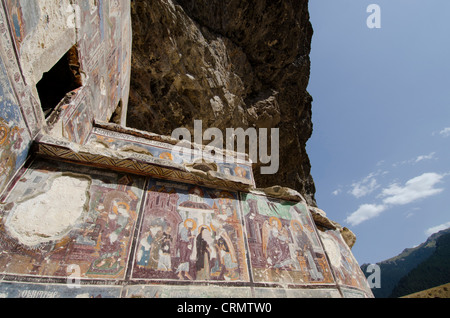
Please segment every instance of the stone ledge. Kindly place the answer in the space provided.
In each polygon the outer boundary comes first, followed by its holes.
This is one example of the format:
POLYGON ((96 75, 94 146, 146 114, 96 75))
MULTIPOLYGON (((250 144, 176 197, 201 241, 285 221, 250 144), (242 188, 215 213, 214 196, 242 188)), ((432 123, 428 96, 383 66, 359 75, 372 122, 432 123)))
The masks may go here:
POLYGON ((231 189, 239 191, 247 191, 253 187, 252 181, 245 182, 242 178, 233 178, 224 174, 212 171, 206 172, 190 168, 185 165, 176 163, 170 160, 158 158, 146 154, 118 151, 111 149, 100 148, 87 145, 80 145, 69 141, 63 138, 49 136, 41 134, 37 138, 34 146, 36 149, 35 153, 37 156, 53 158, 53 159, 114 170, 127 172, 140 175, 146 175, 171 180, 182 180, 188 183, 195 183, 227 189, 231 189))

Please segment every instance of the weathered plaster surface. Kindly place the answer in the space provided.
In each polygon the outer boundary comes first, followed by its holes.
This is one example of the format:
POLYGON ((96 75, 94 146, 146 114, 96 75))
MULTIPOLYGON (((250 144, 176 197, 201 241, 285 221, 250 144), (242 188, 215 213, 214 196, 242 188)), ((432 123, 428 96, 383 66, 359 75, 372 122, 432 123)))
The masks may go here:
POLYGON ((60 240, 82 221, 86 214, 89 201, 89 191, 91 180, 85 176, 77 177, 73 175, 63 175, 57 176, 50 180, 48 189, 44 188, 42 193, 29 198, 24 198, 18 202, 15 210, 11 212, 5 223, 5 227, 12 237, 16 239, 22 244, 26 246, 35 246, 39 244, 60 240))
POLYGON ((0 193, 3 191, 11 179, 17 171, 24 163, 28 154, 28 148, 31 142, 31 137, 14 93, 14 90, 8 77, 6 66, 3 62, 0 55, 0 142, 0 193))
POLYGON ((0 292, 9 297, 18 294, 39 297, 64 297, 67 293, 64 287, 82 279, 83 287, 69 297, 97 296, 112 297, 223 297, 243 298, 286 297, 372 297, 365 278, 338 230, 318 231, 306 203, 270 197, 262 193, 247 193, 104 170, 53 161, 36 160, 23 174, 0 207, 0 269, 8 278, 0 287, 0 292), (36 280, 33 284, 23 285, 30 276, 36 280), (341 288, 346 288, 345 295, 341 288))
POLYGON ((131 49, 132 36, 131 32, 130 1, 105 1, 63 0, 59 1, 47 0, 18 0, 5 2, 5 7, 0 10, 0 152, 2 159, 0 165, 0 193, 2 193, 27 158, 31 143, 40 132, 63 138, 79 144, 84 144, 91 131, 94 120, 109 121, 119 104, 121 105, 120 124, 125 123, 130 85, 131 49), (50 124, 44 117, 36 85, 41 79, 44 73, 49 71, 76 43, 83 86, 69 93, 60 105, 54 121, 50 124))

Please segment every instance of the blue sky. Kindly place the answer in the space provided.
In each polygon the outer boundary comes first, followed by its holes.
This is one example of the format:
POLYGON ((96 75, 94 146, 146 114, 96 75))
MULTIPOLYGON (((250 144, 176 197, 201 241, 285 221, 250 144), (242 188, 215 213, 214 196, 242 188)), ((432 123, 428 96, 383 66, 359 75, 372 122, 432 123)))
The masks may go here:
POLYGON ((309 0, 310 13, 314 31, 311 58, 311 78, 308 90, 313 97, 313 136, 306 146, 312 165, 312 173, 317 189, 316 198, 319 206, 333 220, 351 229, 358 237, 353 252, 360 264, 379 262, 399 254, 404 248, 415 246, 425 241, 430 234, 441 228, 450 227, 450 1, 446 0, 309 0), (371 4, 378 4, 381 10, 381 29, 369 29, 366 22, 370 14, 366 8, 371 4))

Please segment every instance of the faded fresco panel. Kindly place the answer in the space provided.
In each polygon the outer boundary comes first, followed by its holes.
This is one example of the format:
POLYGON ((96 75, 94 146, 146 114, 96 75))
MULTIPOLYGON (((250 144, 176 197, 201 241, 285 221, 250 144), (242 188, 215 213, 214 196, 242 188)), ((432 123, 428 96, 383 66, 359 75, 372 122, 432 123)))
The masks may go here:
POLYGON ((23 283, 9 282, 0 283, 0 298, 11 298, 15 299, 20 298, 48 299, 59 298, 121 298, 122 287, 108 286, 83 286, 79 288, 73 288, 68 285, 46 284, 23 283))
MULTIPOLYGON (((98 147, 117 150, 118 151, 131 151, 144 154, 158 158, 168 160, 180 164, 192 164, 196 159, 194 155, 189 152, 184 153, 175 150, 173 145, 161 142, 116 132, 100 128, 94 127, 87 141, 88 144, 98 147)), ((215 157, 210 156, 203 154, 203 159, 208 162, 214 162, 210 168, 215 168, 215 171, 227 177, 231 177, 232 180, 241 181, 247 183, 254 183, 254 179, 251 164, 242 162, 227 163, 222 161, 217 162, 215 157)))
POLYGON ((341 288, 341 290, 344 296, 344 298, 367 298, 368 296, 363 292, 359 290, 352 289, 346 288, 341 288))
POLYGON ((336 230, 329 230, 325 232, 320 231, 319 233, 326 252, 330 260, 332 268, 338 284, 341 285, 357 288, 366 292, 369 297, 371 297, 372 293, 366 279, 350 249, 343 239, 340 233, 336 230))
POLYGON ((143 178, 50 161, 37 161, 24 174, 7 197, 0 210, 0 266, 5 274, 26 275, 49 277, 69 277, 68 266, 76 266, 82 278, 124 279, 144 183, 143 178))
POLYGON ((5 3, 11 26, 12 26, 12 34, 14 38, 17 47, 20 52, 20 47, 23 40, 36 26, 38 24, 40 13, 36 0, 10 0, 5 3))
POLYGON ((255 288, 255 298, 342 298, 342 297, 337 289, 297 289, 275 288, 255 288))
POLYGON ((96 63, 103 58, 104 52, 101 51, 105 48, 103 44, 104 38, 103 4, 103 0, 99 1, 76 1, 80 9, 80 34, 78 40, 81 60, 83 68, 87 73, 91 73, 96 63))
POLYGON ((334 283, 330 267, 316 232, 314 223, 306 207, 303 203, 288 202, 257 195, 244 193, 241 200, 246 227, 254 281, 264 283, 318 284, 327 284, 334 283))
POLYGON ((170 147, 171 145, 134 136, 120 133, 100 128, 94 127, 87 141, 87 144, 96 147, 101 148, 112 149, 118 151, 139 153, 158 158, 172 161, 176 163, 190 162, 191 157, 174 156, 170 147))
POLYGON ((94 118, 91 107, 90 108, 91 103, 88 95, 89 91, 83 88, 81 88, 76 91, 77 93, 76 97, 71 102, 68 109, 64 115, 63 122, 63 129, 64 127, 63 136, 70 141, 80 144, 84 144, 86 141, 92 129, 93 118, 94 118))
POLYGON ((179 286, 141 285, 125 287, 126 298, 251 298, 251 289, 248 287, 231 287, 227 286, 226 288, 211 285, 207 286, 179 286))
MULTIPOLYGON (((3 75, 9 75, 10 82, 2 79, 2 86, 4 85, 8 91, 14 92, 17 102, 13 105, 20 105, 20 110, 24 117, 30 135, 35 136, 40 131, 42 124, 40 120, 40 105, 38 105, 32 95, 30 87, 26 85, 23 76, 23 71, 17 61, 17 50, 13 39, 10 35, 9 28, 13 28, 7 21, 6 13, 0 10, 0 53, 2 61, 2 66, 6 70, 3 75)), ((31 1, 27 4, 31 7, 35 6, 35 1, 31 1)), ((24 18, 29 18, 27 13, 23 10, 24 18)), ((22 9, 27 6, 20 1, 22 9)), ((32 18, 31 17, 27 23, 31 23, 32 18)), ((16 6, 19 3, 15 2, 16 6)))
POLYGON ((106 79, 105 75, 108 71, 105 55, 109 48, 104 44, 104 38, 103 1, 78 1, 81 12, 81 30, 78 43, 82 68, 89 76, 86 86, 86 95, 90 95, 90 110, 95 118, 101 120, 106 120, 106 116, 107 108, 110 102, 107 98, 107 94, 106 79))
POLYGON ((146 195, 146 199, 134 260, 132 278, 150 280, 223 281, 228 282, 245 281, 249 280, 245 249, 241 214, 236 193, 170 182, 151 180, 146 195))
POLYGON ((0 59, 0 193, 3 192, 7 184, 18 170, 24 163, 27 157, 31 139, 20 109, 16 100, 2 60, 0 59))

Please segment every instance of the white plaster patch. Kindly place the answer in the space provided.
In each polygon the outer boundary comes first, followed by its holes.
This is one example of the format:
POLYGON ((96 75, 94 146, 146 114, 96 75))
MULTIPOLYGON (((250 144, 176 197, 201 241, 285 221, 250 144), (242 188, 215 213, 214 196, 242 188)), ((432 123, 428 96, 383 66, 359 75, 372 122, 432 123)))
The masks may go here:
POLYGON ((66 235, 82 220, 87 211, 89 202, 89 189, 92 181, 87 177, 83 177, 63 175, 54 178, 51 183, 49 190, 38 195, 22 201, 15 210, 12 211, 7 220, 5 226, 11 236, 18 240, 21 244, 32 247, 39 244, 62 239, 66 235))
POLYGON ((341 265, 341 253, 339 247, 335 241, 325 233, 320 232, 320 233, 325 250, 330 260, 330 261, 335 268, 339 268, 341 265))

